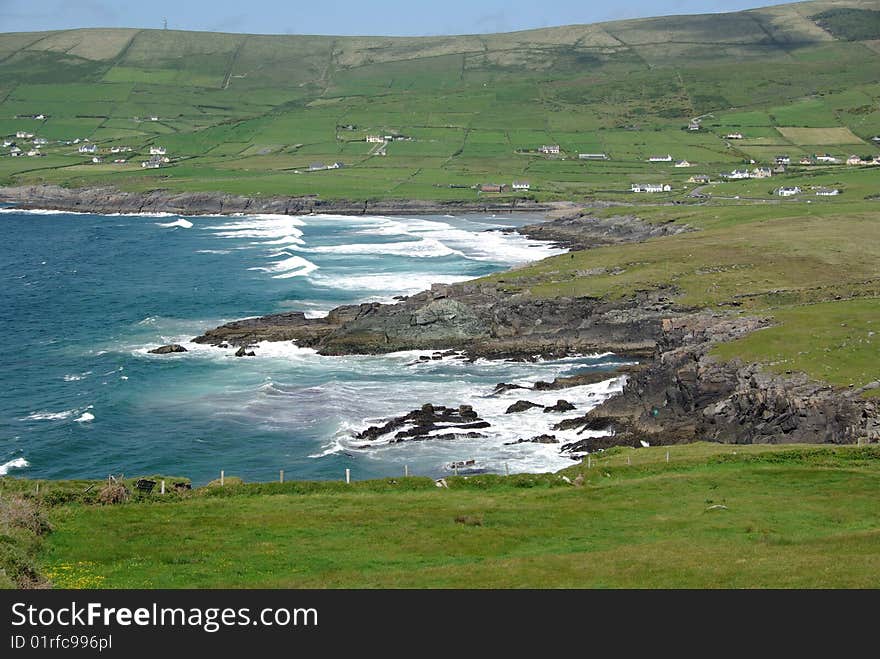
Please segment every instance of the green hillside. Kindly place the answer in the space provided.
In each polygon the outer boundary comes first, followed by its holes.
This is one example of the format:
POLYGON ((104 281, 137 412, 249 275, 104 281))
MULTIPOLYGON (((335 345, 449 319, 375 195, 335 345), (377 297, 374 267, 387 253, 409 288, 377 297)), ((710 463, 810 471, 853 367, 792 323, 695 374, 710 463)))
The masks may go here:
POLYGON ((614 449, 566 471, 568 482, 559 474, 540 475, 452 477, 444 489, 425 477, 356 482, 250 484, 202 488, 183 493, 141 495, 121 505, 95 505, 99 484, 42 482, 41 494, 34 497, 34 482, 0 477, 3 494, 0 522, 9 521, 8 537, 21 539, 22 552, 0 552, 0 578, 45 579, 62 588, 290 588, 294 587, 621 588, 829 588, 876 588, 878 584, 878 450, 874 447, 734 446, 695 444, 670 448, 614 449))
MULTIPOLYGON (((0 136, 24 131, 49 142, 38 149, 45 157, 8 157, 8 147, 0 151, 0 184, 59 183, 66 185, 112 185, 124 189, 216 190, 245 194, 315 194, 323 198, 378 198, 477 199, 475 184, 528 180, 531 195, 542 199, 631 198, 630 182, 671 183, 667 198, 686 198, 693 173, 717 176, 745 162, 770 163, 778 154, 790 155, 795 166, 780 180, 795 186, 815 171, 848 171, 845 165, 798 166, 800 158, 829 153, 843 162, 849 155, 874 156, 879 148, 870 139, 880 133, 880 43, 870 20, 880 7, 876 0, 838 2, 807 2, 736 13, 647 19, 553 28, 505 34, 414 38, 246 35, 133 29, 92 29, 0 35, 0 136), (165 146, 169 162, 143 169, 151 146, 165 146), (651 155, 667 155, 692 163, 690 169, 646 161, 651 155), (79 154, 77 139, 96 143, 96 154, 79 154), (310 171, 310 165, 344 163, 341 169, 310 171), (605 153, 608 160, 579 160, 580 153, 605 153), (540 154, 541 145, 560 145, 560 154, 540 154), (366 142, 367 135, 395 138, 384 144, 366 142), (699 131, 684 130, 695 117, 701 117, 699 131), (743 139, 724 139, 737 131, 743 139)), ((770 196, 770 186, 737 181, 724 184, 717 194, 770 196)), ((848 191, 862 199, 878 190, 856 179, 848 191)), ((25 153, 33 148, 30 140, 17 140, 25 153)))

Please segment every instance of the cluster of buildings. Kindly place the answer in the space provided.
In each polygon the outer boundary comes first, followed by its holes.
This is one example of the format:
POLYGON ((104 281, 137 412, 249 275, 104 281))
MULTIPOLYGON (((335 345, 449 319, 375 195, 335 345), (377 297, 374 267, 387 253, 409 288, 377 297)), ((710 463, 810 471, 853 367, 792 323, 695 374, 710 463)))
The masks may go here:
POLYGON ((532 187, 528 181, 516 180, 509 186, 505 184, 485 183, 474 186, 480 193, 504 193, 509 187, 514 191, 528 191, 532 187))
POLYGON ((633 183, 631 186, 631 192, 636 193, 651 193, 670 192, 672 189, 671 185, 667 184, 655 184, 633 183))

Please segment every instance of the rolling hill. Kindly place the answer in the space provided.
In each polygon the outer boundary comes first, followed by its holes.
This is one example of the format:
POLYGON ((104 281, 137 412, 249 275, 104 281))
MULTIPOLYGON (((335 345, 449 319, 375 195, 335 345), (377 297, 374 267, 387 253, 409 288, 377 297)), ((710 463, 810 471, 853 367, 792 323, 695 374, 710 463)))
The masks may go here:
MULTIPOLYGON (((0 182, 114 186, 129 190, 165 189, 233 192, 248 195, 318 195, 323 198, 476 199, 475 184, 529 180, 532 190, 516 193, 545 199, 614 198, 629 191, 629 179, 673 183, 675 198, 693 172, 716 176, 744 161, 769 162, 780 152, 797 159, 827 152, 840 160, 877 151, 870 139, 880 133, 880 27, 880 2, 865 0, 799 3, 728 14, 680 16, 561 27, 503 34, 413 38, 251 35, 128 29, 90 29, 0 35, 0 134, 30 133, 48 141, 39 150, 45 157, 0 158, 0 182), (691 169, 644 162, 658 153, 692 163, 691 169), (143 168, 151 146, 165 147, 169 162, 143 168), (97 144, 97 153, 79 153, 77 139, 97 144), (580 153, 607 154, 607 161, 583 161, 580 153), (560 145, 560 154, 541 154, 541 145, 560 145), (701 130, 682 130, 696 116, 701 130), (328 171, 319 166, 338 162, 345 167, 328 171), (724 139, 730 133, 742 133, 742 140, 724 139)), ((876 191, 857 175, 850 186, 861 197, 876 191)))

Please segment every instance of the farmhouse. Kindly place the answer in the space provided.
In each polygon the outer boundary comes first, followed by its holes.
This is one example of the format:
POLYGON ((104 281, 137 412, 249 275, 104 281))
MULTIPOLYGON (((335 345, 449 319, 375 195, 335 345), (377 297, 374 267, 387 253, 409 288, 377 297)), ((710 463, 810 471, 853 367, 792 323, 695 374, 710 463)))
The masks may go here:
POLYGON ((2 145, 4 149, 5 148, 15 146, 15 142, 11 140, 5 139, 7 140, 4 140, 2 145))
POLYGON ((30 139, 34 137, 34 133, 29 133, 25 131, 17 131, 16 134, 16 138, 23 139, 30 139))
POLYGON ((91 160, 92 163, 97 164, 103 163, 103 158, 102 158, 98 156, 94 156, 91 160))
POLYGON ((815 194, 818 196, 835 196, 839 195, 841 191, 836 188, 832 188, 820 187, 815 189, 815 194))
POLYGON ((674 166, 674 167, 679 168, 687 168, 692 166, 692 165, 689 161, 685 160, 681 160, 676 162, 674 166))
POLYGON ((149 150, 150 155, 166 155, 166 148, 161 146, 151 146, 149 150))
POLYGON ((328 166, 327 165, 327 169, 339 169, 344 167, 344 163, 340 162, 335 162, 328 166))
POLYGON ((503 192, 506 186, 503 184, 480 184, 479 191, 485 193, 499 193, 503 192))
POLYGON ((696 119, 691 121, 690 122, 687 127, 687 131, 688 130, 693 132, 701 130, 700 121, 696 119))
POLYGON ((797 186, 791 187, 785 186, 776 189, 775 192, 778 196, 787 197, 796 195, 802 192, 801 188, 797 186))
POLYGON ((815 156, 815 160, 818 162, 833 164, 838 163, 838 159, 830 154, 824 153, 826 154, 820 154, 815 156))
POLYGON ((858 165, 867 164, 871 161, 864 161, 860 156, 856 155, 852 155, 847 158, 846 163, 848 165, 858 165))
POLYGON ((78 149, 79 153, 89 154, 93 154, 97 152, 97 146, 93 144, 82 144, 78 149))
POLYGON ((609 156, 605 153, 579 153, 578 155, 579 159, 584 160, 608 160, 609 156))
POLYGON ((672 188, 669 184, 631 184, 631 192, 636 193, 649 193, 670 192, 672 188))
POLYGON ((649 157, 648 162, 672 162, 673 159, 671 155, 668 154, 664 156, 655 155, 649 157))
POLYGON ((551 155, 557 155, 560 153, 560 149, 559 145, 542 145, 539 150, 541 153, 551 155))
POLYGON ((513 181, 512 186, 512 190, 530 190, 530 183, 526 181, 513 181))
POLYGON ((710 175, 698 174, 690 177, 687 182, 691 183, 702 184, 706 184, 711 183, 710 175))
POLYGON ((760 167, 754 169, 751 174, 751 178, 760 179, 772 177, 773 173, 773 169, 766 167, 760 167))
POLYGON ((327 166, 322 162, 316 162, 310 164, 309 169, 311 171, 318 171, 327 169, 327 166))
POLYGON ((815 161, 810 157, 804 157, 800 159, 799 164, 802 165, 811 165, 815 164, 815 161))
POLYGON ((382 136, 376 135, 367 135, 365 139, 366 143, 381 143, 385 141, 382 136))
POLYGON ((735 133, 730 133, 726 135, 725 134, 725 139, 738 140, 744 139, 742 133, 738 132, 733 132, 735 133))
POLYGON ((33 140, 33 145, 38 146, 46 145, 48 144, 48 140, 46 138, 38 137, 33 140))
POLYGON ((734 170, 731 172, 722 176, 729 180, 734 180, 747 179, 751 178, 751 173, 747 170, 734 170))
POLYGON ((32 157, 38 157, 42 155, 38 149, 32 149, 27 152, 27 156, 32 157))
POLYGON ((780 165, 789 165, 791 161, 790 156, 786 155, 777 155, 774 160, 775 164, 780 165))

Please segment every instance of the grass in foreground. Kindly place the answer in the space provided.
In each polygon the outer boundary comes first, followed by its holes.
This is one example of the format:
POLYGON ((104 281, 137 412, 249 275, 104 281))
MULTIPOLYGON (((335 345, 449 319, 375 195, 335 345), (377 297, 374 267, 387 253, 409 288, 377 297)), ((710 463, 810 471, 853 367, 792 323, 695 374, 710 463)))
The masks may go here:
POLYGON ((618 449, 596 456, 591 469, 582 464, 565 471, 568 478, 584 473, 584 487, 569 486, 560 474, 505 477, 488 476, 450 479, 449 489, 437 488, 429 479, 315 484, 259 484, 197 490, 190 497, 167 503, 137 503, 100 507, 77 504, 62 504, 49 512, 54 528, 39 559, 46 573, 61 587, 452 587, 878 587, 880 570, 880 451, 875 447, 781 447, 696 444, 668 449, 618 449))

